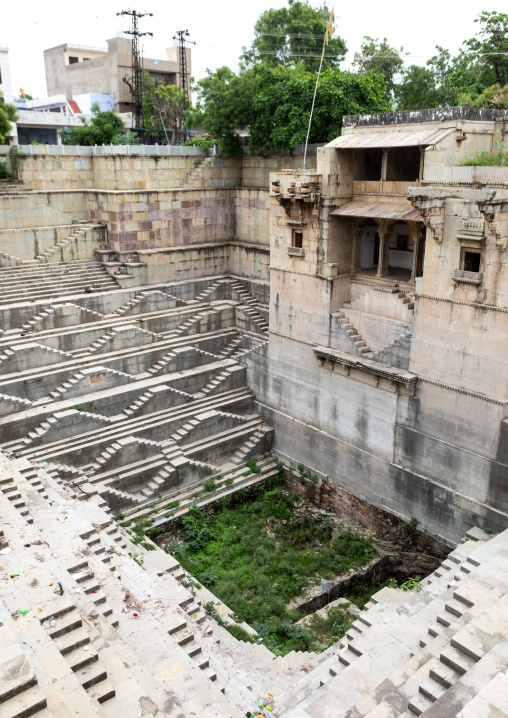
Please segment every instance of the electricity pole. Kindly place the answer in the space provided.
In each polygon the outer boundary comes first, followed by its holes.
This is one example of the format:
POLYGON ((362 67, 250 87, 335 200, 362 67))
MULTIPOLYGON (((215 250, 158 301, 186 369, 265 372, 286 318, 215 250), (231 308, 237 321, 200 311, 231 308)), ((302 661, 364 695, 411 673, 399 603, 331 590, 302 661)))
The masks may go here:
POLYGON ((183 134, 183 141, 187 141, 187 129, 185 125, 185 116, 184 114, 188 104, 188 99, 189 87, 187 67, 186 48, 186 43, 195 45, 197 43, 186 39, 190 34, 188 30, 178 30, 173 38, 174 40, 179 40, 179 65, 180 87, 181 90, 184 95, 183 111, 180 120, 180 127, 183 134))
POLYGON ((138 20, 146 15, 153 16, 153 13, 140 13, 135 10, 123 10, 116 15, 127 15, 132 17, 132 29, 125 32, 132 36, 132 77, 124 76, 123 80, 129 87, 131 93, 133 105, 132 120, 132 128, 136 130, 141 130, 143 97, 142 78, 142 64, 140 59, 139 38, 146 35, 154 36, 152 32, 139 32, 138 27, 138 20))

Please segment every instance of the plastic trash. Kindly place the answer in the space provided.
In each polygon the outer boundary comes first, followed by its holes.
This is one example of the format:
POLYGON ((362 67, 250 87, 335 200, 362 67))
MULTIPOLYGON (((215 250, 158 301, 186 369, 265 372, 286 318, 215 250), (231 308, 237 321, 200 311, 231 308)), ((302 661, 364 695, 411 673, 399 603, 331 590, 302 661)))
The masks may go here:
POLYGON ((83 649, 84 651, 88 651, 89 650, 89 646, 87 645, 83 647, 83 649))
POLYGON ((25 609, 27 610, 22 610, 21 612, 21 616, 25 616, 30 610, 31 609, 25 609))
POLYGON ((42 627, 46 629, 51 627, 55 625, 54 616, 49 617, 49 618, 42 622, 42 627))

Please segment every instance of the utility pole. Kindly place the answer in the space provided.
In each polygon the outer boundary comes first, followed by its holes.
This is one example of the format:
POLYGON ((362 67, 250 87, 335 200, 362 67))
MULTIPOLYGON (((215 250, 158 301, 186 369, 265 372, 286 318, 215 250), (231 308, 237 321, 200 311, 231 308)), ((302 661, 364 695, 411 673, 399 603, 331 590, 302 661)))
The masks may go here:
POLYGON ((179 40, 179 64, 180 88, 184 95, 184 103, 182 116, 180 119, 180 127, 183 134, 183 141, 187 141, 187 129, 185 125, 185 118, 184 114, 188 104, 188 100, 189 86, 187 69, 186 48, 186 43, 195 45, 197 43, 186 39, 190 34, 188 30, 178 30, 173 38, 174 40, 179 40))
POLYGON ((132 17, 132 29, 124 32, 132 36, 132 77, 124 76, 123 80, 129 87, 132 97, 133 106, 132 119, 132 128, 136 130, 141 130, 143 97, 142 78, 142 65, 140 57, 139 38, 146 35, 153 37, 153 33, 149 32, 139 32, 138 27, 138 19, 148 15, 153 17, 153 13, 140 13, 135 10, 123 10, 116 15, 127 15, 132 17))

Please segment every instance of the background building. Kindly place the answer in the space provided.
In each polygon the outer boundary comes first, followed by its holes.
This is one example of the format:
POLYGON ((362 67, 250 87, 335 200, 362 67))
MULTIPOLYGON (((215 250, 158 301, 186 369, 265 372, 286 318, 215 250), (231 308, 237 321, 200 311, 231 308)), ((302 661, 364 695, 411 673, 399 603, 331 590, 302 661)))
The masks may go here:
MULTIPOLYGON (((44 51, 47 88, 49 95, 64 94, 68 100, 85 93, 113 94, 114 99, 114 110, 123 113, 132 111, 133 107, 129 86, 122 80, 132 75, 132 42, 130 38, 118 37, 107 41, 107 50, 95 47, 64 44, 44 51)), ((180 84, 178 46, 167 48, 167 59, 163 60, 143 58, 142 65, 152 78, 159 80, 166 85, 175 85, 180 84)), ((187 48, 187 73, 191 75, 191 49, 187 48)))
POLYGON ((12 85, 9 61, 8 48, 4 47, 0 47, 0 94, 2 94, 5 102, 11 103, 13 99, 12 85))

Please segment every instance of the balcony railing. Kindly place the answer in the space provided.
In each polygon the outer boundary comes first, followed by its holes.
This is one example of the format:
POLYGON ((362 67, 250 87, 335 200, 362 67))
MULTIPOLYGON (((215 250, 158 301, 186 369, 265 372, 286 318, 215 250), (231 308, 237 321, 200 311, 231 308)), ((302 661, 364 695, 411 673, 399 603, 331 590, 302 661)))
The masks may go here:
POLYGON ((477 272, 455 269, 453 272, 453 281, 460 283, 465 283, 469 284, 478 285, 481 283, 480 274, 477 272))
POLYGON ((419 186, 420 184, 418 180, 410 181, 393 181, 381 180, 377 181, 355 180, 353 183, 353 194, 372 194, 387 195, 392 194, 404 196, 407 196, 409 187, 419 186))

